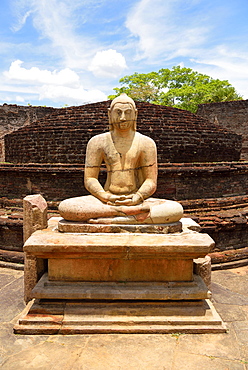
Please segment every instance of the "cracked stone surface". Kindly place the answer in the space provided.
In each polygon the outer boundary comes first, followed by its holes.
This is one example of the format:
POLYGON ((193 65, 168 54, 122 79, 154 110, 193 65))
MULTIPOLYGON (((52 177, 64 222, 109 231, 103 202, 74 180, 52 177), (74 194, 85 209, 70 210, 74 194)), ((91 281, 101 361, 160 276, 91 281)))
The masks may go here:
POLYGON ((79 370, 134 369, 193 370, 248 370, 248 265, 237 269, 217 271, 212 272, 212 283, 213 301, 216 309, 228 326, 228 333, 220 334, 124 334, 63 335, 13 335, 13 325, 17 320, 18 316, 25 306, 23 300, 23 272, 0 267, 0 368, 8 370, 23 369, 79 370))

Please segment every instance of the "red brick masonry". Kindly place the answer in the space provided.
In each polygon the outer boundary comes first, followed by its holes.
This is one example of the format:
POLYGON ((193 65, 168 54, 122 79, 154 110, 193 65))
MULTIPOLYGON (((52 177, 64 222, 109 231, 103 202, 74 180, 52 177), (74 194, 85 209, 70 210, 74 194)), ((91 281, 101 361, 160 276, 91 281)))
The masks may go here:
MULTIPOLYGON (((83 106, 58 109, 49 115, 33 123, 5 136, 5 154, 7 162, 18 163, 84 163, 86 144, 91 137, 108 129, 107 109, 110 104, 109 100, 100 103, 88 104, 83 106)), ((183 163, 197 162, 228 161, 239 160, 241 149, 241 136, 217 127, 206 119, 183 110, 141 102, 137 102, 138 114, 138 131, 154 139, 158 148, 158 163, 170 162, 183 163)))

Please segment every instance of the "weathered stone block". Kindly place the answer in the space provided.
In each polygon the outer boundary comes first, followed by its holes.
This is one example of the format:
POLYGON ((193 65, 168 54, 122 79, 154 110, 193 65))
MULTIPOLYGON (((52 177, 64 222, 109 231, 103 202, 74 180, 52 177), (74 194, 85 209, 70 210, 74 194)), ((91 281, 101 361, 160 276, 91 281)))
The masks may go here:
MULTIPOLYGON (((24 210, 23 219, 24 221, 23 226, 24 242, 37 230, 45 229, 47 226, 47 204, 45 200, 42 196, 38 194, 39 195, 30 195, 24 198, 23 203, 23 212, 24 210)), ((39 259, 35 256, 25 252, 24 284, 24 298, 27 303, 31 298, 31 292, 33 288, 44 271, 45 267, 45 263, 43 259, 39 259)))
POLYGON ((203 280, 208 288, 210 289, 211 285, 211 260, 210 256, 207 256, 203 258, 194 259, 194 273, 200 276, 203 280))
POLYGON ((30 237, 33 232, 43 229, 47 227, 47 204, 44 198, 39 194, 31 195, 25 197, 23 201, 23 217, 24 225, 23 223, 24 231, 24 242, 30 237))

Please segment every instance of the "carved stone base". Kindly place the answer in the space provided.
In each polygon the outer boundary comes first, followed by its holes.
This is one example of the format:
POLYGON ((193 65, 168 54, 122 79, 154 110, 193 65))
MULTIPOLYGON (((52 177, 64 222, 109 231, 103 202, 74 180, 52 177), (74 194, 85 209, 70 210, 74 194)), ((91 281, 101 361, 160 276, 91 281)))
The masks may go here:
POLYGON ((58 229, 60 232, 73 233, 147 233, 160 234, 177 233, 182 231, 182 223, 179 221, 174 223, 164 224, 119 224, 94 224, 78 222, 67 221, 63 219, 58 222, 58 229))
POLYGON ((77 301, 69 301, 35 300, 28 313, 25 312, 13 329, 16 334, 66 334, 121 333, 219 333, 226 332, 226 328, 218 314, 209 300, 191 301, 184 302, 182 301, 175 302, 169 301, 165 302, 157 301, 77 301))
POLYGON ((196 232, 198 225, 186 219, 182 221, 183 231, 178 233, 134 232, 99 232, 95 233, 81 232, 58 232, 58 219, 50 219, 47 229, 34 232, 25 243, 24 250, 26 254, 25 284, 28 297, 35 299, 25 311, 14 328, 15 333, 28 334, 65 334, 98 333, 215 333, 227 331, 208 298, 211 294, 200 276, 193 274, 193 260, 199 258, 204 258, 214 245, 213 241, 208 235, 196 232), (37 261, 42 261, 46 272, 38 283, 38 277, 41 271, 37 266, 37 261))

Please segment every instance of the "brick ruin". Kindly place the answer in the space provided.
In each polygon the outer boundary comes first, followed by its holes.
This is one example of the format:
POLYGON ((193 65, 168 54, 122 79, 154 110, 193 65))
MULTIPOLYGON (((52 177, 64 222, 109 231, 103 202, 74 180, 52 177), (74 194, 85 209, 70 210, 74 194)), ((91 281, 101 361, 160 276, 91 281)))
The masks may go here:
POLYGON ((248 100, 237 100, 239 101, 234 101, 218 103, 202 104, 199 105, 197 113, 198 115, 203 117, 209 119, 209 121, 225 129, 227 129, 238 134, 242 135, 243 141, 242 145, 242 149, 241 160, 248 160, 248 100))
MULTIPOLYGON (((108 130, 108 119, 107 112, 110 102, 106 101, 101 103, 88 104, 83 106, 60 109, 37 121, 30 126, 26 126, 5 136, 5 158, 7 162, 16 163, 84 163, 85 155, 85 148, 88 141, 92 136, 108 130)), ((157 145, 158 151, 158 163, 208 162, 213 160, 217 162, 239 160, 241 148, 241 136, 228 132, 221 128, 217 128, 207 120, 199 117, 189 112, 173 108, 139 102, 137 106, 139 112, 137 125, 140 132, 153 138, 157 145)))
POLYGON ((3 104, 0 108, 0 162, 4 161, 5 157, 4 138, 5 135, 14 131, 15 131, 24 126, 29 125, 33 122, 52 112, 57 109, 50 107, 43 107, 23 106, 3 104))
MULTIPOLYGON (((197 220, 203 228, 203 232, 208 232, 216 242, 216 247, 212 254, 213 262, 217 265, 225 260, 232 266, 237 259, 247 264, 248 254, 247 241, 248 227, 247 222, 248 208, 247 203, 248 195, 248 162, 239 162, 242 140, 241 136, 229 131, 187 111, 144 103, 137 103, 138 112, 138 131, 153 138, 157 142, 159 166, 158 188, 155 196, 170 199, 179 200, 184 206, 185 214, 197 220)), ((5 135, 6 163, 0 164, 0 259, 12 261, 14 257, 19 261, 23 260, 21 233, 20 228, 22 224, 22 198, 29 194, 41 193, 49 203, 50 215, 56 214, 58 202, 67 197, 87 194, 83 186, 83 167, 86 144, 91 137, 108 129, 107 108, 110 102, 101 102, 78 107, 44 109, 42 116, 31 124, 5 135)), ((104 183, 105 171, 103 167, 100 179, 104 183)))

